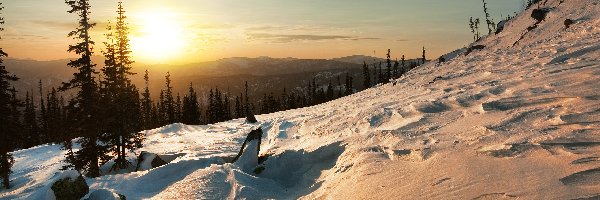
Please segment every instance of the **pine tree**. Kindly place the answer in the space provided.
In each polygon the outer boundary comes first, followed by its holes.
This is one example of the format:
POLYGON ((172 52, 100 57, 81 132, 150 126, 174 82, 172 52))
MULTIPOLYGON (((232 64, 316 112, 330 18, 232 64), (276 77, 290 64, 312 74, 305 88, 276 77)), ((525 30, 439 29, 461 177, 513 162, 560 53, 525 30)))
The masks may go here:
POLYGON ((183 106, 181 97, 179 93, 178 93, 176 97, 175 104, 175 122, 181 122, 182 112, 182 106, 183 106))
POLYGON ((38 133, 41 140, 40 142, 43 143, 49 142, 49 138, 48 122, 46 110, 46 106, 44 102, 45 102, 43 97, 44 97, 43 89, 42 80, 39 80, 38 85, 39 92, 40 98, 40 115, 38 121, 39 119, 38 125, 39 123, 39 133, 38 133))
POLYGON ((152 104, 153 104, 150 96, 149 85, 149 74, 148 70, 145 70, 144 78, 145 84, 144 91, 142 94, 141 107, 142 117, 143 129, 147 130, 153 128, 154 124, 155 125, 152 119, 152 104))
POLYGON ((173 95, 171 83, 170 74, 168 71, 165 77, 166 83, 164 95, 164 99, 163 103, 162 103, 166 113, 166 120, 167 124, 170 124, 175 123, 176 119, 175 114, 175 101, 173 95))
POLYGON ((130 163, 126 158, 126 150, 132 151, 136 148, 141 147, 142 135, 138 133, 142 125, 140 122, 141 117, 139 92, 127 76, 135 74, 131 72, 132 61, 128 35, 129 35, 129 29, 126 21, 125 11, 121 1, 119 1, 117 11, 118 15, 116 25, 114 29, 109 25, 108 27, 107 42, 104 42, 106 49, 103 53, 105 57, 105 65, 101 70, 105 77, 100 81, 101 85, 100 91, 102 98, 102 109, 104 116, 103 132, 107 133, 100 139, 111 147, 112 155, 116 155, 115 164, 112 168, 116 170, 128 168, 130 163))
POLYGON ((338 87, 337 85, 338 91, 338 96, 336 97, 340 98, 344 96, 344 91, 343 93, 341 82, 339 74, 337 77, 338 87))
POLYGON ((485 1, 486 0, 482 0, 483 4, 484 14, 485 14, 486 22, 488 29, 488 34, 491 34, 493 30, 494 28, 495 30, 495 25, 494 21, 490 18, 490 15, 488 11, 487 4, 485 1))
POLYGON ((49 142, 59 142, 62 140, 58 140, 64 132, 63 127, 66 125, 62 119, 61 120, 63 113, 63 109, 59 97, 57 96, 57 92, 55 88, 52 88, 50 93, 47 94, 46 101, 47 105, 46 106, 47 110, 46 113, 47 129, 47 133, 50 138, 49 142))
POLYGON ((426 52, 425 47, 423 47, 422 52, 422 64, 425 64, 426 60, 426 52))
POLYGON ((369 69, 367 64, 365 63, 367 62, 364 62, 363 67, 363 72, 364 80, 363 87, 366 89, 371 87, 371 82, 369 69))
POLYGON ((243 106, 241 104, 240 96, 235 96, 234 109, 235 118, 242 118, 243 116, 243 106))
POLYGON ((246 115, 246 116, 251 114, 251 109, 249 96, 248 92, 249 88, 248 86, 248 82, 246 80, 245 85, 245 93, 244 98, 245 102, 244 107, 244 111, 245 111, 244 115, 246 115))
POLYGON ((182 117, 182 123, 192 125, 199 125, 200 123, 200 108, 199 106, 196 92, 194 91, 192 83, 190 83, 189 90, 188 94, 183 98, 182 117))
MULTIPOLYGON (((67 65, 78 70, 70 81, 62 84, 61 91, 78 88, 78 92, 69 102, 68 108, 71 121, 70 123, 74 128, 76 135, 82 137, 79 141, 81 145, 81 149, 73 154, 73 158, 67 160, 70 166, 80 171, 85 171, 87 176, 96 177, 100 175, 99 166, 100 162, 108 160, 106 147, 98 144, 98 139, 100 135, 99 113, 98 100, 99 99, 98 88, 94 75, 96 74, 95 65, 91 62, 93 41, 91 40, 90 31, 96 24, 90 22, 90 5, 88 0, 67 0, 64 2, 72 8, 67 13, 76 14, 80 17, 78 24, 80 26, 68 34, 69 37, 80 40, 77 44, 69 46, 68 51, 80 55, 80 58, 70 61, 67 65)), ((72 145, 65 145, 66 148, 72 145)))
POLYGON ((387 56, 386 63, 387 63, 386 68, 386 72, 385 76, 384 83, 388 83, 389 81, 392 77, 392 71, 391 56, 391 52, 389 48, 388 51, 386 55, 387 56))
MULTIPOLYGON (((10 174, 12 173, 11 168, 14 163, 13 155, 10 152, 15 148, 18 141, 20 124, 19 123, 20 114, 17 108, 22 103, 16 99, 16 90, 12 86, 11 82, 19 80, 15 75, 11 75, 3 64, 3 57, 5 57, 9 54, 5 53, 0 47, 0 126, 0 176, 2 179, 3 187, 7 189, 10 188, 10 174)), ((4 24, 4 18, 0 17, 0 25, 4 24)), ((0 12, 4 8, 0 2, 0 12)), ((3 27, 0 27, 0 31, 2 31, 3 27)))
POLYGON ((384 77, 382 69, 382 62, 379 62, 378 67, 378 84, 381 83, 385 83, 384 77))
POLYGON ((397 57, 395 61, 394 60, 393 71, 393 78, 395 79, 400 77, 401 75, 399 69, 399 63, 397 59, 397 57))
POLYGON ((22 119, 24 131, 23 140, 23 148, 29 148, 34 146, 38 144, 41 144, 39 136, 39 129, 36 116, 35 110, 35 106, 33 102, 33 98, 28 91, 26 94, 25 103, 25 107, 23 115, 23 121, 22 119))
POLYGON ((405 56, 403 55, 402 54, 401 63, 401 74, 403 74, 407 72, 409 70, 406 70, 405 56))
POLYGON ((353 78, 348 74, 350 73, 346 73, 346 78, 345 91, 345 95, 351 95, 353 92, 353 88, 352 84, 353 80, 352 80, 353 78))

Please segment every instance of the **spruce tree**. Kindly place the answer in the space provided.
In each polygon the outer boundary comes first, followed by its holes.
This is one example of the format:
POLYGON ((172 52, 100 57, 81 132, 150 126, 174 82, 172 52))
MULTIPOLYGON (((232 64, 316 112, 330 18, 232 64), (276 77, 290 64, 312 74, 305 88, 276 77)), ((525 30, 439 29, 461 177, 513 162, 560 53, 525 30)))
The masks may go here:
POLYGON ((251 109, 249 96, 248 92, 249 88, 248 86, 248 82, 246 80, 245 85, 245 94, 243 100, 245 101, 244 106, 244 116, 245 114, 247 116, 251 114, 251 109))
MULTIPOLYGON (((370 75, 371 77, 368 66, 365 61, 364 63, 363 66, 363 72, 364 80, 363 87, 366 89, 371 87, 371 82, 370 75)), ((328 85, 331 86, 331 85, 332 84, 328 85)))
POLYGON ((392 77, 392 71, 391 56, 391 52, 389 48, 388 51, 386 55, 387 56, 386 63, 387 63, 386 67, 386 71, 385 76, 384 83, 388 83, 389 81, 392 77))
POLYGON ((124 169, 128 168, 130 163, 126 158, 126 149, 131 151, 141 146, 142 135, 137 132, 141 130, 140 101, 138 89, 131 82, 128 76, 135 74, 131 72, 131 65, 133 64, 129 42, 129 29, 126 21, 125 11, 121 1, 119 1, 117 11, 117 21, 114 29, 109 25, 108 27, 107 42, 104 42, 106 49, 103 53, 105 57, 105 65, 102 69, 105 78, 101 82, 102 109, 104 116, 103 132, 106 132, 101 139, 111 147, 112 154, 117 156, 113 169, 124 169))
POLYGON ((188 94, 184 96, 183 100, 182 115, 182 123, 192 125, 199 125, 201 116, 200 115, 200 109, 196 92, 194 91, 192 83, 190 83, 188 94))
POLYGON ((34 146, 38 144, 41 144, 39 136, 39 129, 36 116, 35 110, 36 108, 33 102, 33 97, 28 91, 26 94, 25 103, 25 107, 23 113, 23 121, 22 119, 24 131, 23 140, 23 148, 29 148, 34 146))
MULTIPOLYGON (((7 189, 10 188, 10 174, 12 173, 11 168, 14 163, 14 158, 10 152, 15 149, 18 142, 20 125, 19 122, 20 114, 17 108, 22 103, 16 99, 16 90, 12 86, 11 82, 19 80, 16 76, 9 73, 3 63, 3 58, 7 56, 8 54, 4 52, 2 48, 0 48, 0 176, 2 179, 3 187, 7 189)), ((4 18, 0 17, 0 25, 4 25, 4 18)), ((3 11, 2 3, 0 3, 0 11, 3 11)), ((4 27, 0 27, 0 31, 2 31, 4 27)))
POLYGON ((166 82, 164 93, 164 101, 161 103, 164 109, 164 110, 166 117, 166 123, 169 124, 175 123, 176 119, 175 112, 175 101, 173 95, 173 93, 171 83, 170 74, 168 71, 165 77, 165 84, 166 82))
POLYGON ((394 60, 393 71, 393 77, 394 79, 399 78, 401 74, 400 75, 399 67, 399 63, 397 59, 397 57, 395 61, 394 60))
MULTIPOLYGON (((95 65, 91 60, 93 54, 92 47, 94 43, 91 39, 90 31, 96 24, 90 22, 90 5, 88 0, 67 0, 64 2, 72 8, 67 13, 77 14, 79 18, 78 23, 79 27, 69 33, 68 36, 80 41, 74 45, 69 45, 68 51, 79 55, 79 59, 71 60, 67 65, 78 70, 69 82, 64 82, 60 89, 63 91, 70 89, 78 89, 77 93, 69 102, 68 108, 72 126, 77 136, 82 138, 77 141, 81 144, 81 149, 74 153, 72 158, 67 159, 69 166, 83 172, 87 175, 93 177, 98 177, 100 174, 99 166, 100 162, 108 160, 106 153, 108 148, 97 143, 101 132, 100 127, 99 105, 97 100, 99 99, 98 88, 94 75, 96 74, 95 65)), ((71 144, 64 144, 67 149, 71 144)), ((70 143, 70 139, 64 142, 70 143)))
POLYGON ((144 78, 145 88, 144 86, 144 91, 142 94, 141 107, 142 117, 143 129, 146 130, 153 128, 156 124, 157 123, 153 122, 152 115, 153 104, 151 99, 149 87, 149 74, 148 70, 145 70, 144 78))
POLYGON ((42 80, 39 80, 38 85, 38 89, 40 97, 40 115, 38 119, 39 120, 38 125, 39 123, 39 133, 38 133, 41 140, 40 142, 43 143, 49 142, 49 138, 51 138, 49 135, 48 122, 45 102, 43 97, 44 97, 43 89, 42 80))
POLYGON ((353 80, 352 80, 353 78, 348 74, 350 73, 346 73, 346 77, 345 90, 345 95, 348 96, 346 95, 351 95, 353 92, 353 88, 352 84, 353 80))
POLYGON ((425 64, 426 60, 426 54, 425 47, 423 47, 422 52, 422 64, 425 64))
POLYGON ((241 105, 240 96, 242 95, 235 97, 234 108, 234 113, 235 118, 240 118, 244 117, 243 112, 243 106, 241 105))

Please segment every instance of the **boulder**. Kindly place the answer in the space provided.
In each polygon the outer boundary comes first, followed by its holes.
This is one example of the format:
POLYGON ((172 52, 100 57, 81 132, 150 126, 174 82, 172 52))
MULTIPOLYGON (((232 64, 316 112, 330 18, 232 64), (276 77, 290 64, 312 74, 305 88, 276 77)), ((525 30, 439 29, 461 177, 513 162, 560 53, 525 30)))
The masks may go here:
POLYGON ((59 180, 52 184, 51 188, 54 194, 56 199, 65 200, 78 200, 85 196, 89 192, 89 188, 83 176, 80 175, 75 178, 71 177, 65 177, 59 180))
POLYGON ((485 48, 487 46, 481 45, 475 45, 471 46, 466 50, 465 55, 467 55, 471 53, 472 51, 476 50, 480 50, 485 48))
POLYGON ((142 171, 151 169, 162 166, 162 165, 169 164, 161 158, 161 157, 156 154, 144 151, 142 151, 138 157, 138 163, 137 161, 136 171, 142 171))
POLYGON ((503 30, 505 26, 508 21, 507 20, 503 20, 501 21, 497 24, 495 34, 498 34, 503 31, 503 30))
POLYGON ((540 8, 538 9, 534 9, 532 12, 531 17, 537 21, 538 23, 544 20, 546 20, 545 19, 547 15, 550 11, 550 9, 548 8, 540 8))
POLYGON ((256 118, 253 113, 249 112, 248 114, 247 112, 246 121, 248 123, 256 123, 258 122, 256 118))
POLYGON ((571 25, 575 23, 575 21, 571 19, 566 19, 564 22, 565 27, 566 29, 570 28, 571 25))

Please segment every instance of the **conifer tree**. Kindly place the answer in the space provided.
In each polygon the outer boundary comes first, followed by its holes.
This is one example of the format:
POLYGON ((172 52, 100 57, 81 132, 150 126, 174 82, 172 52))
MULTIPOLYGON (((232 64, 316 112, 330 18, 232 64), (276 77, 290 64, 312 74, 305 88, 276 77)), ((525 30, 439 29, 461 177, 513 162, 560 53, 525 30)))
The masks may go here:
POLYGON ((243 99, 245 102, 244 107, 244 111, 245 111, 244 115, 248 115, 251 114, 251 109, 249 96, 248 92, 249 88, 248 86, 248 82, 246 80, 245 85, 245 94, 243 99))
POLYGON ((143 129, 147 130, 153 128, 156 124, 153 122, 152 117, 152 106, 153 104, 150 96, 149 83, 149 74, 148 70, 145 70, 144 78, 145 88, 144 86, 144 91, 142 94, 141 107, 142 117, 143 129))
POLYGON ((234 113, 235 118, 239 118, 243 117, 243 106, 241 104, 240 98, 241 94, 240 96, 236 96, 235 98, 234 107, 234 113))
POLYGON ((190 83, 188 94, 184 96, 183 100, 182 115, 182 123, 192 125, 199 125, 200 123, 200 109, 196 92, 194 91, 192 83, 190 83))
MULTIPOLYGON (((16 99, 16 90, 12 86, 11 82, 19 80, 16 76, 9 73, 3 63, 3 58, 9 55, 2 50, 0 47, 0 178, 2 179, 3 187, 7 189, 10 188, 10 174, 12 173, 11 169, 14 162, 13 156, 10 152, 15 148, 18 142, 20 125, 19 122, 20 114, 17 108, 21 105, 20 101, 16 99)), ((0 25, 4 25, 4 18, 0 16, 0 25)), ((0 11, 3 11, 2 3, 0 3, 0 11)), ((2 31, 4 27, 0 27, 0 31, 2 31)))
POLYGON ((182 110, 182 106, 183 106, 181 97, 179 93, 178 93, 175 99, 175 107, 174 112, 175 118, 174 122, 181 122, 182 110))
POLYGON ((382 62, 379 62, 378 67, 378 85, 379 83, 383 83, 385 82, 383 73, 382 68, 382 62))
POLYGON ((109 25, 108 27, 107 42, 104 42, 106 49, 103 53, 105 57, 105 65, 101 70, 105 77, 100 81, 101 85, 100 91, 102 98, 103 117, 104 121, 103 132, 106 132, 101 139, 111 147, 112 155, 116 155, 115 164, 112 169, 124 169, 128 168, 130 163, 126 158, 126 149, 131 151, 141 146, 142 135, 137 132, 141 130, 140 101, 138 89, 131 82, 129 76, 135 74, 131 72, 131 65, 133 64, 129 42, 129 29, 128 25, 125 21, 127 17, 121 1, 119 0, 117 10, 117 21, 114 29, 109 25))
POLYGON ((175 123, 176 119, 175 114, 175 101, 173 95, 171 83, 170 74, 168 71, 165 77, 165 79, 166 83, 164 93, 164 101, 161 103, 164 108, 164 111, 166 115, 166 123, 168 124, 175 123))
POLYGON ((346 73, 346 78, 345 91, 345 95, 351 95, 353 92, 353 88, 352 84, 353 80, 352 80, 353 78, 348 74, 350 73, 346 73))
POLYGON ((426 60, 426 54, 425 47, 423 47, 422 52, 422 64, 425 64, 426 60))
MULTIPOLYGON (((78 59, 69 61, 68 65, 78 70, 70 81, 63 83, 60 89, 63 90, 78 88, 77 94, 69 102, 68 108, 72 126, 77 136, 83 137, 78 141, 81 145, 81 149, 74 153, 72 158, 68 158, 69 165, 91 177, 96 177, 100 176, 99 163, 108 160, 106 153, 108 148, 103 145, 98 144, 98 139, 100 135, 100 120, 98 102, 99 97, 97 84, 94 75, 97 73, 91 59, 93 52, 91 47, 95 44, 91 39, 90 31, 96 24, 90 22, 90 5, 88 0, 65 0, 65 3, 72 8, 67 13, 76 14, 80 17, 78 23, 79 27, 69 33, 68 36, 80 41, 74 45, 69 45, 68 51, 76 53, 80 56, 78 59)), ((65 143, 70 143, 70 140, 66 140, 65 143)), ((69 147, 72 145, 66 144, 65 147, 69 147)))
MULTIPOLYGON (((363 87, 366 89, 370 87, 371 87, 371 82, 370 75, 371 77, 368 66, 365 61, 363 65, 363 72, 364 80, 363 87)), ((331 86, 331 82, 330 85, 328 86, 331 86)))
POLYGON ((391 52, 389 48, 388 51, 386 55, 387 56, 386 63, 387 63, 386 68, 386 72, 385 76, 384 83, 388 83, 389 81, 392 77, 392 71, 391 56, 391 52))
POLYGON ((401 74, 403 74, 407 72, 409 70, 406 70, 405 56, 403 55, 402 54, 401 61, 401 74))
POLYGON ((399 63, 397 59, 397 57, 395 61, 394 60, 393 71, 393 78, 395 79, 400 77, 401 75, 399 69, 399 63))
POLYGON ((48 142, 49 138, 48 122, 46 110, 46 106, 44 102, 45 102, 43 97, 44 97, 42 81, 41 78, 38 83, 38 86, 40 98, 40 115, 38 119, 39 120, 38 125, 39 123, 39 130, 38 134, 41 139, 40 143, 44 143, 48 142))
POLYGON ((39 129, 36 116, 35 110, 35 106, 33 102, 33 97, 28 91, 26 94, 25 103, 25 107, 23 113, 23 121, 22 119, 24 131, 23 140, 23 148, 29 148, 41 143, 39 140, 39 129))
POLYGON ((341 79, 340 81, 340 77, 339 75, 337 76, 338 88, 337 86, 338 90, 338 96, 336 97, 340 98, 344 96, 344 91, 342 90, 341 79))

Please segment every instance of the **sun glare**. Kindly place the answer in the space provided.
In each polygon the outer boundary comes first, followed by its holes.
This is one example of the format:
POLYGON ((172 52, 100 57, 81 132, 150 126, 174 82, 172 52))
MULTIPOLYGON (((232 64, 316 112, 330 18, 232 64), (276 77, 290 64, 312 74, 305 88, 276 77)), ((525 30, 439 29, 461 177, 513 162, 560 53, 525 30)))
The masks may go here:
POLYGON ((137 26, 132 30, 131 43, 132 49, 135 56, 142 60, 157 62, 166 62, 180 54, 181 54, 186 44, 182 27, 178 22, 176 18, 173 14, 161 12, 146 12, 146 13, 134 16, 138 19, 137 26))

